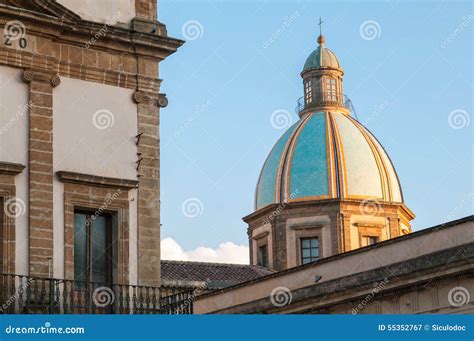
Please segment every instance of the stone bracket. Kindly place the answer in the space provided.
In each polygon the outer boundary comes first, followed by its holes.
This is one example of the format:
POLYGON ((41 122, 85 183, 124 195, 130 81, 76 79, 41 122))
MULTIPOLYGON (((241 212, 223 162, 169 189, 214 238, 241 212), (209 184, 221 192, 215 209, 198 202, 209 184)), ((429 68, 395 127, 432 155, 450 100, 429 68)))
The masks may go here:
POLYGON ((163 108, 167 106, 168 104, 168 100, 165 94, 160 93, 158 94, 150 92, 143 91, 137 90, 133 95, 133 99, 136 103, 141 104, 146 104, 155 105, 158 107, 163 108))
POLYGON ((25 69, 22 75, 22 77, 23 81, 27 83, 34 82, 34 81, 38 82, 47 83, 51 85, 53 87, 60 85, 61 80, 57 73, 55 72, 50 72, 42 70, 29 69, 25 69))

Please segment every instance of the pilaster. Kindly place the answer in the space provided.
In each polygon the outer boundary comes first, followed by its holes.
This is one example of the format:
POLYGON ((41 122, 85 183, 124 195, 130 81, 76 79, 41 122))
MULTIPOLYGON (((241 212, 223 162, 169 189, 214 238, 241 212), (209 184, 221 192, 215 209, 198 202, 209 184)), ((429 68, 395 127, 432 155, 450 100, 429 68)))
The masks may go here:
POLYGON ((132 97, 137 104, 138 122, 137 149, 139 160, 137 168, 139 180, 138 196, 138 280, 140 285, 160 285, 160 186, 159 175, 160 160, 159 113, 159 108, 167 106, 167 100, 165 95, 142 91, 136 91, 132 97))
POLYGON ((29 199, 28 203, 29 209, 29 272, 30 276, 49 277, 53 265, 53 114, 52 110, 53 104, 53 88, 60 84, 60 78, 54 73, 50 73, 33 70, 25 70, 22 76, 24 81, 29 84, 29 141, 28 145, 29 199))

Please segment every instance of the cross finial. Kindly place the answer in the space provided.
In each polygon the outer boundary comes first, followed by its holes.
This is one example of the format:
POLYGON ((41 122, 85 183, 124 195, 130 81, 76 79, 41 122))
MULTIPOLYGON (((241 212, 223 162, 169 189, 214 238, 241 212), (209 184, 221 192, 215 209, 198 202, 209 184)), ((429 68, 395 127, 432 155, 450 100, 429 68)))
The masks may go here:
POLYGON ((322 34, 322 24, 324 23, 321 17, 320 17, 318 25, 319 25, 320 29, 320 34, 317 40, 318 44, 322 46, 324 46, 324 44, 325 40, 323 35, 322 34))
POLYGON ((320 30, 320 35, 322 35, 322 24, 324 23, 321 17, 319 19, 319 23, 318 23, 320 30))

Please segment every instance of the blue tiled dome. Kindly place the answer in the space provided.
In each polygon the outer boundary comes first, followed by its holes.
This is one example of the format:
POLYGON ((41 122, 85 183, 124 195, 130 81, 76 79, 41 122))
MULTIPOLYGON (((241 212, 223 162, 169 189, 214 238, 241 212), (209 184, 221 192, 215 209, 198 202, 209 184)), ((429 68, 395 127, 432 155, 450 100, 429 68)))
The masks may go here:
POLYGON ((343 112, 313 112, 303 117, 295 124, 287 130, 274 146, 263 166, 256 189, 256 210, 270 204, 335 198, 348 199, 370 198, 393 202, 403 202, 402 191, 394 168, 387 154, 374 136, 356 120, 343 112))

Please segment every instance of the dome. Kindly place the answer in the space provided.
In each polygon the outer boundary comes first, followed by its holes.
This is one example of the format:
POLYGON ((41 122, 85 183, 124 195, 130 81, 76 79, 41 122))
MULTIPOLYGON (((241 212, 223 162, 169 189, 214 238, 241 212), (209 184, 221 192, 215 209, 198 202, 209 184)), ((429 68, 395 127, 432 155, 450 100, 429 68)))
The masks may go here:
POLYGON ((392 202, 403 203, 403 197, 397 175, 390 159, 377 139, 361 124, 344 112, 321 112, 308 113, 285 132, 275 145, 267 158, 261 171, 256 190, 255 206, 257 210, 268 205, 300 201, 308 201, 337 198, 342 199, 371 199, 392 202))
POLYGON ((304 65, 303 72, 315 68, 326 68, 341 69, 338 59, 334 53, 323 45, 320 45, 309 55, 304 65))

